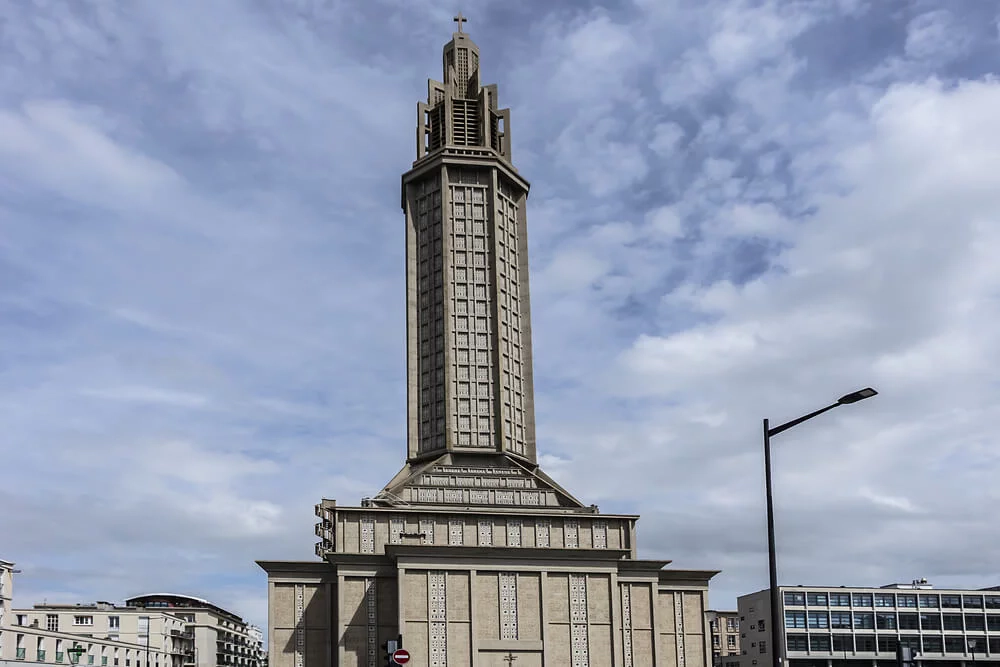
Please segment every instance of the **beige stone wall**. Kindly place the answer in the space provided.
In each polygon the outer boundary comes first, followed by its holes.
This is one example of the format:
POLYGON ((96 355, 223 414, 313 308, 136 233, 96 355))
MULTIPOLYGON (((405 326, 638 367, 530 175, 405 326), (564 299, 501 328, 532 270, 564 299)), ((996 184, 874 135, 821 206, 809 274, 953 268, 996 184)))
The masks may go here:
POLYGON ((300 649, 304 667, 324 667, 330 664, 332 648, 331 641, 331 631, 336 622, 333 611, 337 585, 330 583, 311 583, 271 582, 270 586, 269 605, 269 666, 274 667, 297 667, 296 654, 300 649))
MULTIPOLYGON (((544 520, 549 526, 549 548, 573 548, 585 549, 596 548, 619 549, 628 548, 628 535, 631 530, 632 520, 589 516, 577 516, 570 518, 523 515, 471 514, 461 515, 463 526, 462 546, 479 546, 479 520, 491 521, 492 547, 517 546, 508 544, 507 521, 512 518, 521 521, 521 548, 539 548, 537 523, 544 520), (575 548, 566 538, 568 522, 575 522, 577 538, 575 548), (604 535, 603 542, 595 542, 595 526, 598 522, 605 527, 597 531, 604 535)), ((449 519, 456 517, 454 513, 435 513, 397 512, 377 509, 357 508, 337 508, 336 513, 336 551, 343 553, 363 553, 384 554, 387 544, 432 544, 440 546, 450 545, 449 519), (391 525, 393 520, 402 521, 402 532, 410 534, 422 533, 427 526, 433 526, 432 534, 424 540, 417 538, 402 538, 393 543, 391 525), (371 538, 366 542, 363 538, 365 532, 363 521, 370 521, 371 538)))
POLYGON ((661 663, 670 667, 706 667, 711 664, 710 655, 710 633, 706 631, 705 612, 707 601, 707 590, 669 590, 661 588, 658 595, 657 608, 660 624, 658 651, 661 663))

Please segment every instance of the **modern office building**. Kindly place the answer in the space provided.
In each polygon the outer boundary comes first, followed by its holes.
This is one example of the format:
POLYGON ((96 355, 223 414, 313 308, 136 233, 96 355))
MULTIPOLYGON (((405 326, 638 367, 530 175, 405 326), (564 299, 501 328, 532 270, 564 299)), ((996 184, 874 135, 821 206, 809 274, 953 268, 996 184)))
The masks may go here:
POLYGON ((730 611, 708 610, 706 614, 706 621, 711 633, 711 639, 712 661, 713 667, 739 667, 740 646, 739 641, 739 615, 737 611, 730 611))
MULTIPOLYGON (((783 622, 778 648, 787 667, 831 667, 836 662, 839 667, 894 667, 897 646, 911 647, 920 662, 934 663, 934 667, 970 667, 979 662, 1000 663, 1000 590, 993 588, 974 590, 936 589, 923 578, 908 584, 892 584, 878 588, 803 586, 780 587, 780 617, 783 622)), ((738 598, 740 629, 740 667, 762 667, 771 663, 775 645, 770 624, 770 600, 768 588, 738 598)))

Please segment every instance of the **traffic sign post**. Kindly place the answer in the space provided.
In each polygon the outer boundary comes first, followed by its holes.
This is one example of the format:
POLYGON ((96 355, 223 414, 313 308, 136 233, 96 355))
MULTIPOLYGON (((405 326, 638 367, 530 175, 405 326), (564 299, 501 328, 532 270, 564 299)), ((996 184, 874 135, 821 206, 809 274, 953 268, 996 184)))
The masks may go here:
POLYGON ((408 651, 404 649, 397 649, 392 655, 392 659, 396 664, 401 665, 406 665, 410 659, 410 655, 408 651))

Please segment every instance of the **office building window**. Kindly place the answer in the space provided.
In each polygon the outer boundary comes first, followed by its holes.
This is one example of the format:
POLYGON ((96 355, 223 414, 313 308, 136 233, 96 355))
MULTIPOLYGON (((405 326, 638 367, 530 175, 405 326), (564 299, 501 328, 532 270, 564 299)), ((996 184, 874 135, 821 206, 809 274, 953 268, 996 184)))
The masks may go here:
POLYGON ((851 598, 849 593, 830 593, 829 598, 830 606, 851 607, 851 598))
POLYGON ((983 608, 983 597, 978 595, 964 595, 963 598, 963 606, 966 608, 975 608, 979 609, 983 608))
POLYGON ((915 652, 920 652, 920 636, 904 635, 899 637, 899 644, 904 647, 908 647, 915 652))
POLYGON ((120 616, 109 616, 108 619, 109 628, 115 630, 119 629, 120 625, 120 616))
POLYGON ((854 627, 858 629, 874 629, 874 613, 854 613, 854 627))
POLYGON ((922 637, 922 649, 924 653, 939 653, 943 652, 943 638, 940 636, 935 636, 930 635, 922 637))
POLYGON ((965 614, 965 627, 967 631, 985 631, 985 623, 984 616, 977 614, 965 614))
POLYGON ((990 636, 988 642, 990 653, 995 654, 1000 654, 1000 636, 990 636))
POLYGON ((810 634, 809 639, 810 649, 813 651, 830 651, 831 646, 830 635, 818 634, 810 634))
POLYGON ((874 594, 874 603, 875 607, 891 608, 895 606, 895 594, 874 594))
POLYGON ((985 596, 985 607, 988 609, 1000 609, 1000 596, 985 596))
POLYGON ((881 630, 890 629, 897 629, 896 617, 895 613, 889 612, 878 612, 876 615, 876 628, 881 630))
POLYGON ((733 635, 729 635, 727 638, 727 648, 730 649, 735 649, 736 647, 736 637, 733 635))
POLYGON ((961 597, 958 595, 941 595, 941 608, 961 608, 961 597))
POLYGON ((845 634, 834 634, 832 637, 832 648, 834 652, 854 652, 854 646, 853 635, 845 634))
POLYGON ((822 592, 811 592, 807 594, 808 606, 827 606, 828 600, 827 594, 822 592))
POLYGON ((968 645, 968 652, 971 654, 982 654, 986 652, 987 645, 986 644, 986 638, 983 636, 971 636, 967 637, 968 645))
POLYGON ((946 636, 945 638, 945 653, 953 653, 964 654, 966 646, 964 637, 946 636))
POLYGON ((855 635, 856 652, 874 652, 876 646, 875 635, 855 635))
POLYGON ((915 630, 919 629, 919 615, 915 613, 898 613, 898 627, 902 630, 915 630))
POLYGON ((939 608, 939 597, 935 594, 923 594, 918 596, 919 604, 920 608, 939 608))
POLYGON ((93 626, 93 616, 74 616, 74 625, 78 625, 93 626))
POLYGON ((898 638, 894 635, 883 635, 885 634, 877 636, 877 645, 879 653, 892 653, 896 651, 898 643, 898 638))
POLYGON ((850 629, 852 626, 852 621, 851 612, 834 611, 830 613, 830 619, 831 627, 837 629, 850 629))
POLYGON ((960 631, 964 629, 963 619, 962 615, 956 614, 943 614, 943 630, 956 630, 960 631))
POLYGON ((990 631, 1000 631, 1000 615, 996 614, 990 614, 986 616, 987 622, 987 629, 990 631))
POLYGON ((920 626, 922 630, 942 630, 940 614, 934 613, 926 613, 924 614, 920 614, 920 626))
POLYGON ((853 607, 873 607, 873 596, 869 593, 853 593, 853 607))
POLYGON ((806 628, 806 616, 805 612, 799 611, 785 611, 785 628, 806 628))
POLYGON ((787 645, 787 649, 790 651, 808 651, 808 636, 804 634, 789 634, 786 639, 787 645))
POLYGON ((808 611, 808 628, 829 628, 829 617, 828 612, 812 611, 808 611))
POLYGON ((901 594, 897 596, 897 607, 913 608, 917 608, 917 596, 910 594, 901 594))
POLYGON ((805 594, 800 592, 784 592, 784 604, 794 606, 805 606, 805 594))
POLYGON ((55 632, 59 631, 59 618, 57 614, 47 614, 47 630, 55 632))

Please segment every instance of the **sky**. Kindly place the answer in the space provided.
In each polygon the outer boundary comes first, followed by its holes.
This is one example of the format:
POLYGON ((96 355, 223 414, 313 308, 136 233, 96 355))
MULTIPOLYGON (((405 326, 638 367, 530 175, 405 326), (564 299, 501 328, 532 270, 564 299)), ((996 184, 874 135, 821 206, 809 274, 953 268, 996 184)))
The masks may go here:
POLYGON ((830 412, 773 438, 773 464, 779 579, 785 585, 879 585, 925 577, 938 587, 1000 586, 996 426, 1000 416, 1000 83, 1000 4, 992 0, 557 0, 467 0, 455 7, 428 0, 135 0, 20 0, 0 8, 0 446, 0 557, 18 563, 14 605, 118 599, 167 590, 205 597, 266 628, 266 578, 255 559, 313 560, 313 504, 326 497, 351 506, 382 488, 405 460, 404 220, 399 205, 399 178, 415 158, 416 103, 441 73, 441 52, 459 8, 482 54, 483 82, 499 84, 500 104, 512 108, 513 162, 532 185, 528 208, 538 449, 543 469, 582 500, 608 512, 638 513, 640 557, 671 559, 676 567, 722 570, 711 582, 710 605, 734 609, 736 596, 768 586, 760 420, 788 421, 868 385, 880 395, 830 412))

